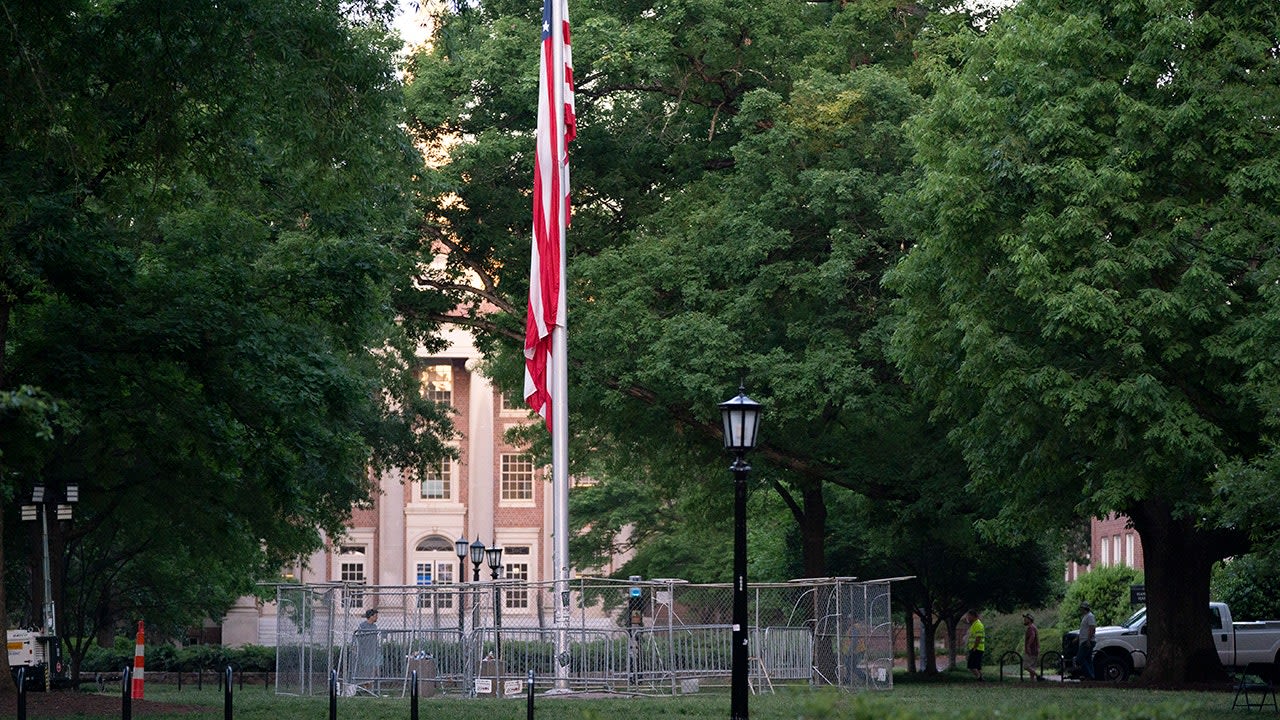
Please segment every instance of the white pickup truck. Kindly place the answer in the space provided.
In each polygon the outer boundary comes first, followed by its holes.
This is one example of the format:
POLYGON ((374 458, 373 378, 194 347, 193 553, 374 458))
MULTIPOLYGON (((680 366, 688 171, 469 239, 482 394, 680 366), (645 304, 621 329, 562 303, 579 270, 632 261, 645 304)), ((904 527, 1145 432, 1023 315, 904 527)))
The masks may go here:
MULTIPOLYGON (((1229 607, 1223 602, 1210 602, 1211 626, 1215 645, 1223 665, 1229 667, 1243 667, 1252 663, 1280 666, 1280 621, 1233 622, 1229 607)), ((1099 626, 1095 633, 1094 665, 1096 678, 1115 681, 1127 679, 1132 674, 1140 673, 1146 664, 1147 637, 1146 632, 1147 610, 1144 606, 1119 626, 1099 626)), ((1064 636, 1064 660, 1071 665, 1078 645, 1078 631, 1073 631, 1064 636)))

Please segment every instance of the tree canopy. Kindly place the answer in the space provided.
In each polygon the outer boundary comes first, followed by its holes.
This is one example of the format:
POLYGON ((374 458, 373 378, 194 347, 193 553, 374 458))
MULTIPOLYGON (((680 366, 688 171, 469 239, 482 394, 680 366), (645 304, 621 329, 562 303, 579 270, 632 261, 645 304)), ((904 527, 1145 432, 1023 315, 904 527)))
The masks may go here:
MULTIPOLYGON (((665 477, 721 485, 725 482, 715 407, 742 379, 749 393, 766 403, 764 445, 752 457, 758 483, 783 497, 800 529, 804 573, 826 573, 826 484, 871 493, 884 479, 862 473, 866 427, 907 397, 881 350, 886 302, 879 279, 907 244, 880 213, 885 197, 906 191, 910 155, 901 127, 920 102, 904 75, 927 11, 898 3, 812 4, 782 0, 748 4, 686 0, 672 4, 582 2, 572 6, 578 137, 570 148, 575 212, 569 238, 570 406, 574 455, 627 478, 629 458, 682 458, 679 472, 631 470, 631 478, 665 477)), ((459 9, 444 18, 434 47, 414 58, 407 95, 417 131, 428 141, 452 138, 448 161, 429 181, 442 189, 435 230, 458 270, 425 280, 443 289, 457 289, 461 270, 480 273, 486 299, 507 314, 475 319, 490 345, 493 373, 510 388, 518 384, 519 353, 512 351, 524 305, 528 249, 535 73, 536 7, 498 2, 459 9)))
POLYGON ((930 107, 912 125, 917 156, 924 175, 905 205, 917 243, 889 282, 902 296, 894 344, 899 368, 956 426, 953 434, 979 487, 1006 495, 998 530, 1023 531, 1074 523, 1115 510, 1130 516, 1146 550, 1146 585, 1152 612, 1150 680, 1178 682, 1211 674, 1216 665, 1205 614, 1212 562, 1247 549, 1249 538, 1274 533, 1275 497, 1260 490, 1276 477, 1277 378, 1274 349, 1277 330, 1277 143, 1275 108, 1280 106, 1280 27, 1274 8, 1235 2, 1100 3, 1083 0, 1026 0, 1010 11, 970 47, 963 69, 943 79, 930 107))
MULTIPOLYGON (((411 285, 419 248, 409 190, 420 160, 401 127, 401 95, 393 58, 400 42, 387 31, 391 3, 244 0, 236 3, 58 0, 51 2, 5 2, 0 31, 9 47, 0 94, 0 301, 0 391, 30 385, 61 409, 46 452, 17 455, 10 448, 36 441, 16 413, 0 411, 5 496, 22 499, 37 483, 59 492, 71 483, 81 488, 75 523, 53 527, 60 631, 82 641, 122 620, 145 619, 160 636, 206 616, 219 617, 233 599, 341 531, 353 505, 370 498, 370 472, 389 467, 422 468, 442 456, 448 418, 420 397, 413 371, 413 353, 433 328, 416 316, 397 322, 398 308, 417 309, 437 302, 411 285)), ((30 558, 12 502, 5 502, 7 548, 30 558)), ((39 622, 38 608, 28 605, 22 623, 39 622)))

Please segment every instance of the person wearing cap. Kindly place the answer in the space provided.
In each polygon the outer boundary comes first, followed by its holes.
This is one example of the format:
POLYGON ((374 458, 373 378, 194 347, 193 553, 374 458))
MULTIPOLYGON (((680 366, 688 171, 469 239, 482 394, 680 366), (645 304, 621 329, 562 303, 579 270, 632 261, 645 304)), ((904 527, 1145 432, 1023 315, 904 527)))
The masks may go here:
POLYGON ((1088 602, 1080 602, 1079 609, 1082 615, 1079 633, 1079 641, 1076 659, 1076 664, 1081 670, 1083 679, 1095 679, 1093 656, 1094 641, 1097 624, 1095 617, 1088 602))
POLYGON ((376 679, 380 667, 379 631, 377 626, 378 612, 377 608, 370 608, 364 612, 364 619, 358 626, 354 633, 354 644, 355 656, 353 661, 354 673, 354 680, 358 683, 376 679))
POLYGON ((965 616, 970 624, 966 634, 967 660, 967 667, 978 681, 983 681, 983 659, 985 648, 985 627, 976 609, 970 609, 965 616))
POLYGON ((1023 665, 1032 681, 1043 681, 1045 677, 1037 672, 1037 664, 1040 652, 1038 630, 1032 615, 1025 612, 1022 616, 1025 629, 1024 636, 1024 644, 1023 665))

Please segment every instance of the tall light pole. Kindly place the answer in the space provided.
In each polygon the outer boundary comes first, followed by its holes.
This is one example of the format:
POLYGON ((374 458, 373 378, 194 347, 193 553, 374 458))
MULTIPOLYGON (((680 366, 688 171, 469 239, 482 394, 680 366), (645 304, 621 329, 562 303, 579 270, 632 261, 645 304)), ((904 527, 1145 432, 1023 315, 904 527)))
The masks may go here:
POLYGON ((734 476, 735 491, 734 508, 734 573, 732 593, 731 720, 748 720, 748 661, 747 564, 746 512, 747 480, 750 467, 745 460, 745 453, 755 447, 761 409, 761 405, 745 395, 745 388, 740 386, 739 393, 735 398, 719 404, 722 415, 724 447, 736 456, 730 468, 734 476))
POLYGON ((51 676, 58 661, 58 642, 56 620, 56 606, 53 598, 49 540, 49 519, 48 504, 56 503, 55 520, 70 520, 73 514, 72 504, 78 502, 78 484, 67 484, 61 498, 57 498, 41 484, 33 487, 30 504, 22 505, 21 516, 24 521, 33 521, 38 518, 41 522, 43 591, 42 614, 42 633, 46 648, 45 686, 48 690, 51 685, 51 676))

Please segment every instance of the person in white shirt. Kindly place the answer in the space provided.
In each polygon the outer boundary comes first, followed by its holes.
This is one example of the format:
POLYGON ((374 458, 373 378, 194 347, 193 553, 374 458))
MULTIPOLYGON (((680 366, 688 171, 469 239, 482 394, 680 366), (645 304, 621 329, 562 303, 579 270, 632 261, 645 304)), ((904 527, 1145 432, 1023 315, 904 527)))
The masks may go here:
POLYGON ((1094 641, 1097 624, 1096 620, 1088 602, 1081 602, 1079 609, 1082 613, 1079 635, 1079 644, 1076 659, 1076 664, 1081 670, 1085 679, 1095 679, 1093 656, 1094 641))

